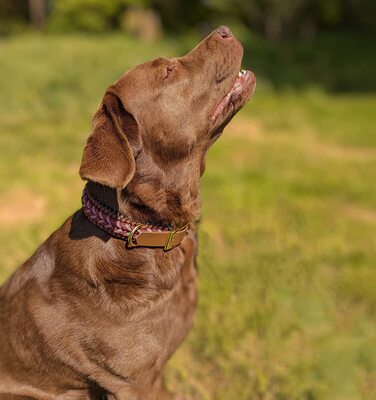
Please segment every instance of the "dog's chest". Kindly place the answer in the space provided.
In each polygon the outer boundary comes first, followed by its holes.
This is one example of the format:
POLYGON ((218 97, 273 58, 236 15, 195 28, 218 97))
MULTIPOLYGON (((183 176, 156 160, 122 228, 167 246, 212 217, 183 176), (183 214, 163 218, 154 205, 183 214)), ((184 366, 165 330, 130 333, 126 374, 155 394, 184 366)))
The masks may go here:
POLYGON ((160 371, 165 363, 185 337, 191 328, 197 299, 196 280, 197 273, 194 261, 194 254, 187 253, 181 267, 178 279, 172 290, 168 291, 155 301, 138 309, 131 315, 120 318, 118 327, 109 331, 105 338, 106 346, 106 354, 99 354, 100 346, 93 349, 104 362, 106 370, 114 370, 123 376, 130 376, 149 371, 151 376, 160 371))

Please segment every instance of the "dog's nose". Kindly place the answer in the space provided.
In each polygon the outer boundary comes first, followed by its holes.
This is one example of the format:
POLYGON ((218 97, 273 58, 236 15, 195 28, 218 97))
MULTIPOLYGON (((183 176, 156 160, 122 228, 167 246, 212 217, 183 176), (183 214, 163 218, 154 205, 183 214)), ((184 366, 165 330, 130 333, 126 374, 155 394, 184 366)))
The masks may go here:
POLYGON ((217 29, 217 33, 223 38, 228 38, 233 35, 232 34, 231 29, 226 26, 221 26, 217 29))

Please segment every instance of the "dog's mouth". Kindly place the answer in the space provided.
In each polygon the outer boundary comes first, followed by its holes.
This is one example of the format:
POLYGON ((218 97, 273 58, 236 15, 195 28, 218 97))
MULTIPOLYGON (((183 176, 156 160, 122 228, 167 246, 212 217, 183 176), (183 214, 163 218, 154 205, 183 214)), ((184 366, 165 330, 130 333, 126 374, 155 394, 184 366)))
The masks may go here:
POLYGON ((234 115, 250 98, 253 94, 255 90, 256 86, 256 79, 255 75, 252 71, 248 70, 241 70, 238 74, 232 86, 216 107, 210 118, 213 122, 217 120, 220 116, 224 119, 230 114, 234 115))

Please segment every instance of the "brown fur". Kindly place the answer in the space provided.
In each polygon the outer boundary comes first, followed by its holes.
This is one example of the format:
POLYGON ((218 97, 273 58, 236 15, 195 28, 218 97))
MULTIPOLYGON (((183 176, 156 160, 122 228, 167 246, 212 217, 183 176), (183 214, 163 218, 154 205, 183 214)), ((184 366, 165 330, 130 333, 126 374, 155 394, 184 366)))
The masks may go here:
POLYGON ((0 399, 16 400, 27 399, 101 399, 157 400, 174 398, 161 386, 161 376, 164 365, 191 328, 196 301, 196 222, 200 212, 199 179, 203 172, 206 152, 241 105, 237 104, 214 122, 208 118, 236 79, 242 58, 242 47, 234 36, 223 38, 216 30, 185 57, 170 60, 161 58, 138 66, 126 73, 108 89, 94 118, 93 130, 84 150, 80 174, 83 179, 89 180, 88 190, 104 203, 136 221, 180 225, 190 222, 188 233, 180 246, 167 252, 159 248, 127 248, 124 241, 113 238, 93 225, 80 209, 43 243, 31 258, 22 265, 0 289, 0 399))

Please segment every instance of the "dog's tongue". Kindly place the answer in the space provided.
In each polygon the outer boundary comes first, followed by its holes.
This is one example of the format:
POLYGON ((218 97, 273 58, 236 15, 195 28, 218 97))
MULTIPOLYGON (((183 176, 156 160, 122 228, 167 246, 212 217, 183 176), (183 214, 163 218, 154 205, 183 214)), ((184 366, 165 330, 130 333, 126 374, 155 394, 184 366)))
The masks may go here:
POLYGON ((236 100, 244 94, 245 94, 244 98, 244 102, 248 100, 252 95, 254 91, 255 87, 254 85, 255 81, 255 77, 253 73, 254 72, 242 70, 240 71, 236 80, 234 84, 229 91, 217 106, 211 118, 213 121, 217 119, 218 116, 222 114, 225 108, 230 102, 234 102, 236 100), (253 86, 249 93, 246 93, 249 87, 253 86))

